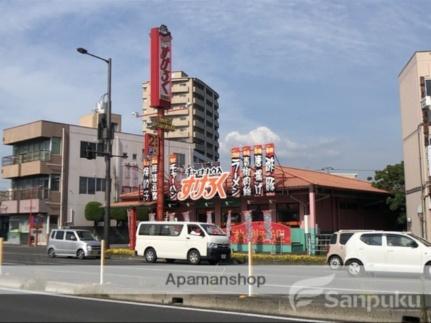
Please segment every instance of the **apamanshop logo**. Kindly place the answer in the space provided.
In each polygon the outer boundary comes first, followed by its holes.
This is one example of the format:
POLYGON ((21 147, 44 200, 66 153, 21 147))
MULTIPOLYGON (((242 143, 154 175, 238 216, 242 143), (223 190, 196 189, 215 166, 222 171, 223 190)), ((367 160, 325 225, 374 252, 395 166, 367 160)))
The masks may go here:
POLYGON ((312 303, 313 299, 320 295, 324 294, 325 289, 324 287, 331 283, 334 280, 335 274, 331 274, 329 275, 320 277, 312 278, 301 280, 295 283, 290 287, 289 294, 289 300, 290 304, 295 311, 297 308, 306 306, 312 303))

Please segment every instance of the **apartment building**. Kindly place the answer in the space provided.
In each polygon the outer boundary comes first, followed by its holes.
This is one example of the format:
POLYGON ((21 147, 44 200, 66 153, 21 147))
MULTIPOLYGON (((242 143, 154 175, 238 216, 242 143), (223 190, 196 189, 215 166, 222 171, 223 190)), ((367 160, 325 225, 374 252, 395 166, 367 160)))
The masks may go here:
POLYGON ((399 75, 400 93, 400 103, 402 127, 403 152, 404 156, 405 178, 408 230, 428 239, 431 239, 431 224, 430 181, 431 169, 430 159, 431 155, 430 144, 429 127, 431 100, 431 51, 419 51, 414 53, 402 70, 399 75))
MULTIPOLYGON (((81 118, 79 125, 66 124, 41 120, 3 130, 3 144, 11 146, 12 154, 2 158, 1 174, 3 178, 11 180, 11 188, 0 201, 0 227, 8 243, 27 243, 29 232, 29 219, 33 218, 32 235, 42 244, 46 242, 47 234, 53 228, 65 225, 80 227, 92 226, 93 222, 86 221, 84 212, 85 206, 89 201, 98 201, 104 204, 105 194, 105 162, 103 156, 92 160, 86 159, 86 147, 89 142, 95 149, 97 145, 97 112, 81 118)), ((112 202, 117 201, 121 193, 136 190, 142 181, 141 165, 142 161, 143 136, 121 132, 121 115, 113 115, 116 130, 113 142, 113 155, 120 156, 127 153, 127 158, 114 157, 111 162, 112 192, 112 202)), ((192 156, 192 144, 167 141, 165 149, 166 154, 176 153, 184 164, 190 163, 192 156)), ((168 171, 168 159, 164 168, 168 171)))
MULTIPOLYGON (((201 163, 215 161, 219 161, 219 114, 218 93, 198 78, 189 77, 185 72, 181 71, 172 72, 172 107, 164 113, 167 117, 172 118, 172 122, 175 127, 175 131, 167 132, 165 138, 194 144, 193 163, 201 163)), ((157 114, 157 110, 150 107, 150 84, 148 81, 143 84, 143 132, 155 133, 151 128, 151 118, 157 114)))

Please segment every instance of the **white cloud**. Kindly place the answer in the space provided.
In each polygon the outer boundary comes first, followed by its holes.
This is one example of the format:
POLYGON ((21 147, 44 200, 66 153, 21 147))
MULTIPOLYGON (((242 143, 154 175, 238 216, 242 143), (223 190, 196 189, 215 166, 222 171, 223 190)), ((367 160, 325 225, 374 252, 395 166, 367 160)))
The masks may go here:
POLYGON ((232 131, 228 133, 221 139, 220 145, 221 161, 228 161, 230 157, 230 148, 239 146, 274 143, 276 154, 279 156, 280 162, 301 167, 312 167, 319 168, 325 166, 325 162, 331 164, 340 154, 338 147, 338 141, 330 138, 304 138, 302 143, 290 138, 286 135, 281 136, 266 126, 260 126, 246 132, 232 131))

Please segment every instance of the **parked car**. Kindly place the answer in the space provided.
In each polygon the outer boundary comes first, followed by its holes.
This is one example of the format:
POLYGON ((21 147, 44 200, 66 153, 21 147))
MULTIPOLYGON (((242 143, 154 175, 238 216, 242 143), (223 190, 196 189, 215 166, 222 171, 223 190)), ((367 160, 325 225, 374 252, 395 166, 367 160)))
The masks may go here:
POLYGON ((366 272, 379 272, 422 273, 431 279, 431 243, 410 233, 404 232, 368 231, 369 232, 355 232, 345 245, 345 265, 350 275, 354 276, 358 276, 366 272))
POLYGON ((51 231, 47 246, 47 252, 49 257, 53 258, 59 256, 73 256, 82 259, 93 256, 100 256, 101 248, 100 242, 93 236, 91 232, 87 230, 67 229, 56 229, 51 231))
POLYGON ((362 232, 367 230, 340 230, 332 234, 326 259, 326 261, 330 268, 334 270, 339 270, 344 265, 345 255, 345 245, 355 232, 362 232))
POLYGON ((140 222, 137 229, 135 251, 138 256, 143 256, 147 262, 151 263, 156 262, 158 258, 164 259, 168 262, 172 262, 177 259, 180 260, 187 260, 192 264, 198 264, 203 260, 208 260, 212 265, 220 261, 229 259, 231 255, 230 243, 229 239, 223 231, 217 226, 213 224, 190 222, 140 222))

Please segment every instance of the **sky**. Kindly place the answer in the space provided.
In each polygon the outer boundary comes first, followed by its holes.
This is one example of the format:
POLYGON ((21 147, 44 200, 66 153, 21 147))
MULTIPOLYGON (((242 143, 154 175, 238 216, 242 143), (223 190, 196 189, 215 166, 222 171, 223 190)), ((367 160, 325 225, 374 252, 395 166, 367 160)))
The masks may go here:
MULTIPOLYGON (((261 0, 139 1, 72 1, 0 0, 0 129, 41 119, 78 124, 80 116, 90 112, 106 89, 106 63, 75 52, 77 47, 84 47, 94 54, 113 59, 113 112, 123 114, 123 131, 141 133, 141 122, 130 114, 142 108, 142 82, 149 79, 149 32, 152 27, 167 25, 173 36, 173 69, 183 71, 204 81, 219 93, 221 161, 226 164, 232 146, 273 142, 281 164, 318 170, 325 167, 356 172, 363 177, 379 169, 402 160, 402 148, 398 75, 404 65, 415 51, 429 49, 431 27, 424 14, 431 11, 431 1, 368 0, 354 1, 261 0)), ((0 156, 11 155, 11 147, 0 146, 0 156)), ((7 185, 5 180, 0 180, 0 187, 7 185)))

